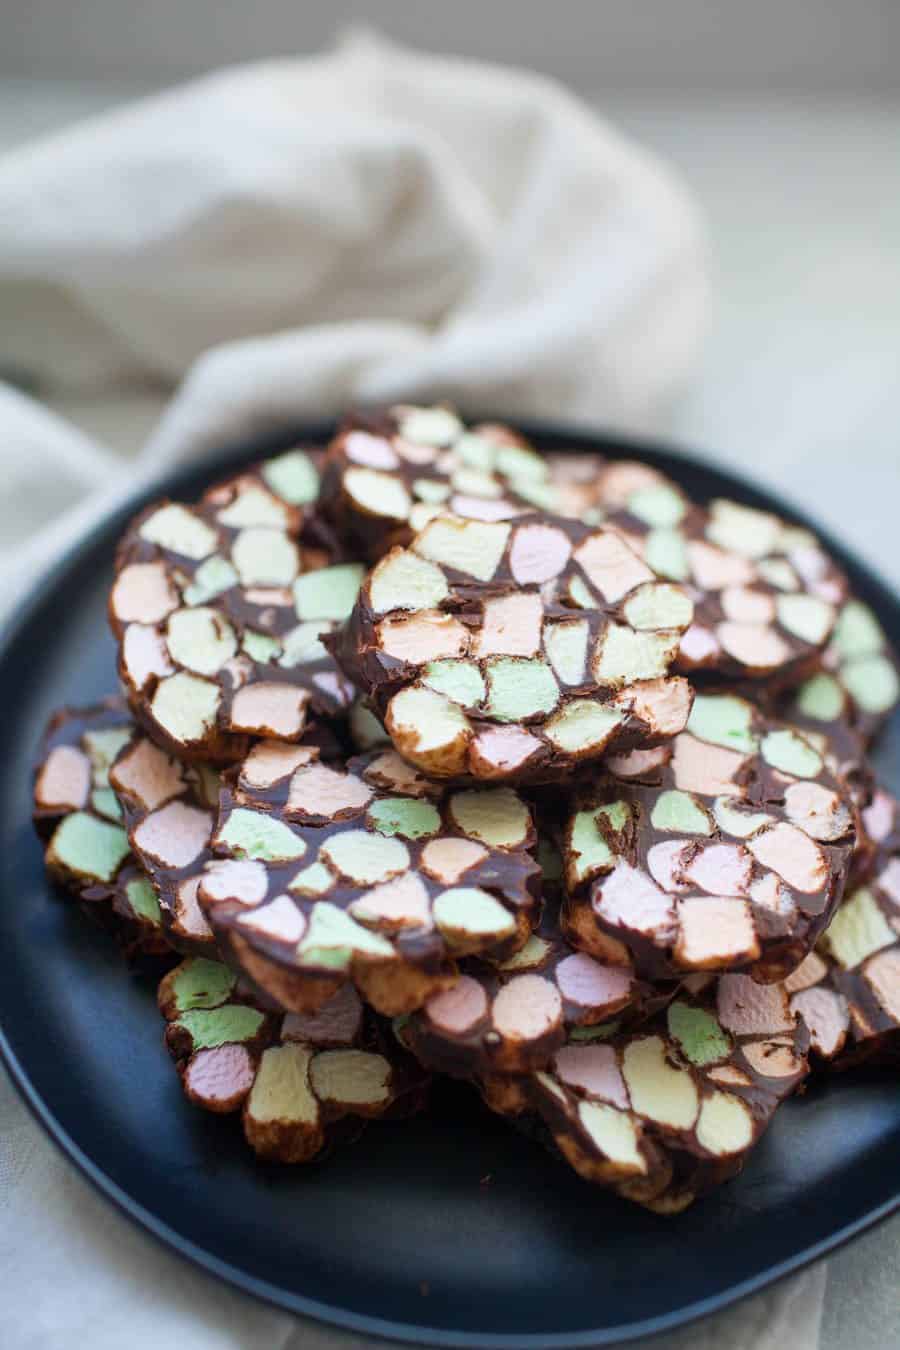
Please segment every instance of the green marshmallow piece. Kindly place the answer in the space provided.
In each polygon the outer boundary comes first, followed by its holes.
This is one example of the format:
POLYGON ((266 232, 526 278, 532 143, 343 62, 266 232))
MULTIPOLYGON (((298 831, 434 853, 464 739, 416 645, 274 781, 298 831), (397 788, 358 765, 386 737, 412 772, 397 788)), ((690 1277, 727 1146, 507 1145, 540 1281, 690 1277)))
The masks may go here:
POLYGON ((178 1013, 184 1013, 191 1010, 216 1008, 225 1003, 237 984, 237 975, 222 963, 202 958, 195 958, 184 962, 173 980, 172 991, 178 1013))
POLYGON ((789 729, 785 728, 767 733, 761 744, 761 752, 764 759, 773 767, 785 773, 802 778, 816 777, 822 771, 823 761, 817 751, 802 737, 789 729))
POLYGON ((795 701, 797 709, 802 715, 821 722, 832 722, 840 716, 844 707, 844 695, 840 684, 834 677, 825 673, 820 673, 807 680, 798 690, 795 701))
POLYGON ((136 915, 156 926, 161 925, 161 913, 159 903, 155 891, 147 878, 135 878, 127 883, 125 891, 129 904, 136 915))
POLYGON ((420 478, 413 481, 413 492, 418 499, 429 504, 438 504, 444 501, 450 494, 451 489, 448 483, 426 478, 420 478))
POLYGON ((348 971, 353 958, 353 950, 348 947, 321 947, 311 946, 305 948, 300 959, 301 964, 308 967, 337 971, 348 971))
POLYGON ((244 586, 283 587, 289 586, 295 579, 299 565, 299 555, 296 545, 283 530, 257 526, 250 526, 241 530, 231 546, 231 557, 244 586))
POLYGON ((318 620, 329 620, 342 621, 349 616, 355 603, 365 570, 361 564, 341 564, 304 574, 296 579, 293 586, 294 601, 298 618, 303 621, 318 620))
POLYGON ((84 812, 75 812, 62 820, 56 830, 51 841, 49 853, 74 873, 100 881, 111 882, 115 877, 122 863, 130 854, 130 846, 124 830, 117 826, 98 820, 93 816, 84 812))
POLYGON ((598 603, 596 598, 585 581, 577 575, 573 575, 568 582, 568 593, 573 604, 582 609, 589 610, 596 609, 598 603))
POLYGON ((322 863, 317 861, 295 875, 289 885, 288 889, 299 893, 318 896, 327 892, 334 885, 335 879, 334 874, 322 863))
POLYGON ((621 832, 627 824, 631 816, 631 808, 627 803, 621 800, 600 806, 596 814, 604 816, 608 821, 611 828, 617 832, 621 832))
POLYGON ((589 626, 586 620, 556 622, 544 626, 544 644, 547 655, 558 678, 565 684, 578 685, 584 682, 589 634, 589 626))
POLYGON ((593 810, 577 812, 572 823, 571 844, 575 882, 581 882, 597 871, 610 866, 613 860, 613 855, 608 843, 601 833, 596 818, 598 813, 593 810))
POLYGON ((279 529, 287 529, 289 515, 283 502, 276 500, 269 492, 254 486, 239 492, 230 505, 221 510, 217 514, 218 522, 231 528, 238 529, 256 526, 279 529))
POLYGON ((874 656, 852 661, 842 667, 841 677, 852 698, 864 712, 875 715, 886 712, 893 707, 900 697, 900 680, 896 669, 886 657, 874 656))
POLYGON ((691 1064, 700 1067, 725 1059, 731 1053, 731 1041, 714 1016, 705 1010, 677 1001, 669 1006, 667 1018, 669 1032, 679 1044, 684 1054, 691 1064))
POLYGON ((477 665, 464 660, 445 659, 430 662, 425 668, 422 678, 424 684, 466 708, 477 704, 484 698, 485 692, 484 680, 477 665))
POLYGON ((576 699, 568 704, 545 725, 545 732, 549 740, 562 749, 571 753, 603 746, 617 726, 624 720, 625 715, 621 710, 603 705, 594 700, 576 699))
POLYGON ((657 575, 675 581, 687 581, 690 576, 690 568, 684 536, 677 529, 659 528, 651 530, 646 539, 645 548, 646 562, 657 575))
POLYGON ((508 444, 502 444, 497 447, 496 466, 497 470, 514 483, 520 480, 530 482, 545 480, 549 473, 548 465, 542 456, 525 447, 508 444))
POLYGON ((118 800, 112 790, 108 788, 97 788, 91 794, 91 804, 96 813, 116 822, 121 819, 122 813, 118 800))
POLYGON ((309 456, 301 450, 291 450, 268 461, 262 467, 262 476, 269 487, 285 501, 292 505, 304 505, 314 501, 318 495, 319 485, 318 474, 309 456))
POLYGON ((454 450, 463 463, 486 472, 492 471, 495 465, 497 452, 496 447, 491 441, 474 433, 469 432, 462 435, 455 443, 454 450))
POLYGON ((253 660, 261 664, 265 664, 271 661, 281 653, 282 649, 280 641, 268 635, 247 629, 244 633, 242 643, 242 649, 253 660))
POLYGON ((498 721, 517 722, 539 713, 550 713, 559 701, 559 689, 551 668, 540 660, 501 658, 488 660, 487 667, 489 692, 486 709, 498 721))
POLYGON ((880 653, 885 645, 885 636, 877 619, 869 607, 860 601, 852 600, 845 604, 838 617, 833 634, 833 640, 843 658, 848 660, 880 653))
POLYGON ((437 926, 450 943, 459 938, 475 938, 499 940, 515 933, 515 922, 511 914, 490 894, 478 888, 461 887, 448 890, 439 895, 434 901, 433 916, 437 926))
POLYGON ((569 1033, 569 1040, 575 1042, 588 1042, 608 1039, 617 1032, 621 1024, 619 1020, 588 1026, 572 1028, 569 1033))
POLYGON ((870 890, 866 888, 860 888, 840 907, 822 939, 822 944, 845 970, 854 969, 875 952, 896 942, 897 936, 885 917, 870 890))
POLYGON ((327 652, 320 639, 322 634, 331 630, 331 623, 319 621, 299 624, 285 635, 282 640, 283 648, 277 663, 283 668, 291 668, 327 658, 327 652))
POLYGON ((237 640, 232 626, 212 608, 197 607, 177 610, 169 618, 167 628, 167 643, 171 657, 177 663, 198 674, 210 676, 216 675, 223 665, 236 654, 237 640))
POLYGON ((686 510, 685 503, 678 491, 666 484, 637 491, 628 498, 627 505, 628 511, 649 526, 656 528, 670 528, 678 525, 683 518, 686 510))
POLYGON ((164 549, 199 562, 213 553, 217 544, 217 533, 199 517, 187 508, 177 503, 171 503, 162 507, 145 520, 139 530, 140 536, 164 549))
POLYGON ((134 730, 131 724, 84 732, 83 741, 84 747, 91 761, 93 772, 92 777, 94 786, 101 789, 108 787, 108 772, 118 754, 131 740, 134 730))
POLYGON ((532 969, 543 963, 552 945, 547 940, 533 934, 522 948, 507 960, 497 963, 497 969, 508 972, 532 969))
POLYGON ((689 793, 675 789, 662 792, 652 809, 651 822, 654 828, 661 831, 690 834, 712 835, 713 825, 708 814, 689 793))
POLYGON ((458 417, 450 410, 439 406, 433 407, 419 407, 415 406, 407 411, 400 422, 399 431, 402 438, 417 444, 431 445, 441 447, 451 445, 463 431, 463 426, 458 417))
POLYGON ((394 953, 392 945, 385 938, 356 922, 350 915, 329 902, 321 901, 313 906, 307 931, 296 950, 296 958, 303 966, 324 966, 335 969, 346 969, 356 952, 377 957, 391 957, 394 953))
POLYGON ((368 811, 368 819, 382 835, 399 835, 405 838, 414 839, 433 835, 440 829, 441 821, 440 816, 433 804, 422 800, 404 797, 381 799, 373 802, 368 811))
POLYGON ((541 510, 552 512, 557 510, 559 505, 559 492, 552 483, 536 479, 532 480, 516 480, 513 485, 516 495, 541 510))
POLYGON ((756 749, 757 740, 752 730, 752 710, 750 705, 742 699, 732 695, 696 695, 687 726, 689 732, 700 739, 738 751, 749 753, 756 749))
POLYGON ((214 724, 221 699, 221 692, 216 684, 184 671, 179 671, 159 682, 151 703, 151 711, 158 722, 174 739, 185 743, 203 738, 214 724))
POLYGON ((195 573, 191 584, 184 590, 183 597, 184 603, 190 606, 202 605, 236 585, 239 579, 236 569, 225 559, 219 555, 214 555, 201 564, 195 573))
POLYGON ((717 798, 714 804, 714 814, 716 822, 723 832, 739 838, 749 838, 756 830, 775 819, 765 812, 752 812, 733 804, 741 799, 732 799, 722 796, 717 798))
POLYGON ((246 1042, 254 1038, 264 1021, 264 1014, 256 1009, 236 1004, 228 1004, 212 1009, 196 1008, 187 1011, 173 1024, 186 1030, 191 1037, 193 1052, 203 1049, 212 1049, 225 1044, 246 1042))
POLYGON ((300 859, 306 852, 306 845, 302 838, 293 833, 287 825, 263 813, 243 808, 237 808, 231 812, 224 826, 219 832, 219 840, 228 846, 236 857, 271 861, 300 859))
POLYGON ((668 633, 636 630, 611 622, 600 640, 602 644, 594 662, 594 676, 600 684, 623 685, 637 680, 651 679, 665 675, 673 653, 673 640, 668 633))
POLYGON ((832 626, 834 618, 834 609, 829 603, 817 596, 790 593, 777 596, 776 605, 777 617, 782 626, 800 640, 816 645, 824 641, 832 626))
POLYGON ((650 583, 641 587, 626 601, 624 610, 627 620, 635 629, 646 629, 687 628, 693 616, 693 604, 686 593, 673 585, 650 583))

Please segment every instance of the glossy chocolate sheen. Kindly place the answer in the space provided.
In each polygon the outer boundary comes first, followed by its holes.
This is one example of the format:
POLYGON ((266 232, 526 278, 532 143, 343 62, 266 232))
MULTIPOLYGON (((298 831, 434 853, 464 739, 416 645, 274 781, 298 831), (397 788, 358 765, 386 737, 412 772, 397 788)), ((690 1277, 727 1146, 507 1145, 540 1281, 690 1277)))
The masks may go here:
POLYGON ((199 900, 230 962, 285 1007, 311 1012, 349 979, 385 1013, 405 1012, 454 980, 454 957, 474 949, 507 956, 524 944, 539 915, 539 869, 533 855, 537 842, 528 806, 509 790, 453 792, 425 780, 389 750, 371 752, 341 767, 322 765, 314 753, 282 745, 271 757, 260 748, 223 789, 213 850, 220 859, 200 880, 199 900), (248 843, 234 830, 267 831, 272 824, 279 833, 272 847, 248 843), (469 907, 459 933, 456 920, 441 907, 462 895, 469 907), (493 827, 501 829, 500 844, 491 843, 493 827), (490 811, 501 811, 500 825, 490 811), (363 914, 365 928, 353 916, 363 914))
POLYGON ((900 1056, 900 802, 882 788, 877 789, 870 805, 862 813, 862 826, 873 842, 865 873, 861 872, 817 947, 787 981, 793 1007, 808 1025, 816 1063, 842 1069, 867 1061, 896 1061, 900 1056))
POLYGON ((569 1041, 556 1055, 549 1071, 488 1086, 488 1103, 515 1114, 532 1111, 543 1122, 556 1148, 583 1178, 612 1188, 623 1197, 662 1214, 679 1213, 695 1199, 738 1173, 770 1122, 778 1106, 802 1084, 808 1072, 806 1027, 790 1009, 784 986, 757 986, 745 976, 729 975, 707 981, 692 994, 682 990, 663 1012, 632 1030, 587 1043, 569 1041))
MULTIPOLYGON (((119 646, 119 672, 132 710, 154 739, 182 757, 223 764, 241 759, 257 736, 302 737, 308 709, 333 717, 346 713, 354 694, 316 638, 347 611, 328 617, 327 585, 303 617, 297 588, 307 576, 329 566, 340 568, 344 579, 363 570, 341 562, 341 547, 311 501, 299 506, 279 495, 266 479, 284 459, 296 454, 315 476, 318 454, 296 451, 260 464, 208 490, 197 504, 187 508, 165 500, 145 508, 131 523, 118 548, 108 617, 119 646), (180 685, 164 709, 161 701, 174 678, 203 703, 198 725, 182 725, 186 698, 180 685), (184 626, 186 621, 200 625, 208 648, 194 661, 184 626), (183 625, 178 647, 173 622, 183 625)), ((316 480, 312 476, 306 488, 312 493, 316 480)))
POLYGON ((404 553, 393 551, 370 573, 346 626, 325 640, 349 678, 367 694, 401 752, 436 776, 538 783, 558 780, 607 749, 657 745, 684 727, 692 695, 685 679, 665 677, 692 608, 683 591, 666 583, 657 586, 652 572, 613 533, 564 518, 546 518, 518 522, 432 521, 404 553), (431 667, 465 664, 483 691, 469 705, 446 699, 465 721, 459 740, 447 753, 418 751, 411 735, 404 736, 398 702, 410 689, 430 688, 432 698, 440 697, 431 667), (446 594, 434 606, 390 605, 388 576, 407 565, 428 569, 438 587, 442 575, 446 594), (496 680, 513 680, 527 667, 546 676, 548 699, 545 707, 519 717, 497 705, 496 680), (479 552, 472 562, 484 573, 480 578, 441 561, 432 540, 449 532, 460 537, 488 531, 497 562, 479 552), (682 619, 657 631, 644 621, 638 631, 628 622, 629 607, 652 595, 660 594, 682 619), (556 674, 542 647, 577 624, 583 637, 577 668, 556 674), (616 638, 633 646, 644 640, 655 644, 651 655, 642 650, 605 674, 602 665, 616 638), (573 743, 568 718, 589 712, 605 719, 603 730, 573 743), (426 656, 434 632, 442 646, 426 656))
POLYGON ((524 948, 506 961, 494 963, 473 959, 462 963, 460 981, 447 992, 434 996, 404 1024, 404 1040, 421 1060, 438 1071, 479 1081, 494 1073, 530 1074, 545 1067, 569 1036, 590 1038, 596 1025, 616 1016, 618 1021, 638 1020, 656 1004, 665 1002, 677 986, 653 988, 637 980, 629 967, 605 965, 572 947, 560 933, 558 904, 546 901, 541 924, 524 948))
POLYGON ((387 1028, 359 1003, 355 992, 347 987, 313 1016, 273 1014, 225 966, 194 958, 173 969, 160 984, 157 1002, 166 1021, 166 1044, 176 1064, 186 1096, 195 1105, 220 1115, 241 1111, 246 1141, 261 1157, 281 1163, 307 1163, 348 1133, 339 1127, 351 1116, 359 1120, 406 1117, 424 1106, 428 1077, 387 1028))
POLYGON ((375 562, 396 544, 407 545, 432 516, 442 512, 485 521, 509 520, 544 512, 616 528, 662 579, 688 584, 695 602, 695 617, 678 653, 680 671, 712 672, 721 677, 764 679, 773 689, 791 685, 813 671, 847 592, 846 580, 811 532, 794 528, 770 512, 754 512, 721 498, 708 509, 691 501, 672 479, 646 463, 629 459, 609 460, 600 455, 549 454, 542 462, 533 447, 514 429, 493 423, 465 427, 450 408, 397 407, 350 414, 330 446, 323 471, 322 505, 347 545, 375 562))
POLYGON ((111 736, 110 747, 133 734, 134 725, 122 699, 111 698, 90 708, 65 708, 53 714, 44 733, 34 777, 33 818, 38 835, 47 843, 48 870, 101 926, 111 930, 127 955, 161 957, 171 953, 158 905, 146 888, 146 876, 128 849, 108 780, 109 759, 90 738, 111 736), (109 871, 103 877, 80 874, 54 859, 54 841, 62 824, 74 815, 85 816, 88 830, 96 829, 113 844, 116 831, 122 835, 118 848, 112 854, 109 871))
POLYGON ((607 761, 608 777, 581 791, 564 837, 567 895, 562 924, 572 941, 602 959, 632 959, 639 974, 649 979, 672 978, 691 970, 746 970, 762 982, 783 979, 802 961, 826 927, 841 899, 855 844, 855 811, 846 790, 814 748, 742 698, 700 695, 686 731, 668 748, 607 761), (714 720, 723 711, 733 722, 718 728, 714 720))

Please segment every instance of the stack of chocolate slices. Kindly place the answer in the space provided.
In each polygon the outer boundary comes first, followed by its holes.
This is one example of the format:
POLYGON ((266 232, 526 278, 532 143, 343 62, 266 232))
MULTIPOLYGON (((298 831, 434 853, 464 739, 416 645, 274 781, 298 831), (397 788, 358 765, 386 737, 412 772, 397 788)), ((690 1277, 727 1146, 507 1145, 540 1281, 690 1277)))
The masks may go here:
POLYGON ((208 1111, 240 1113, 248 1144, 262 1157, 302 1163, 367 1117, 398 1117, 423 1107, 430 1073, 469 1080, 493 1110, 511 1116, 586 1178, 661 1213, 675 1212, 738 1171, 780 1105, 817 1073, 900 1052, 900 808, 869 772, 867 750, 900 696, 897 666, 876 620, 810 532, 728 499, 697 504, 652 466, 585 455, 541 455, 505 425, 465 426, 450 408, 401 406, 348 416, 330 447, 290 450, 210 488, 198 502, 155 501, 132 522, 118 549, 109 603, 122 694, 94 708, 58 712, 47 730, 33 794, 49 874, 135 953, 166 963, 158 998, 168 1047, 189 1100, 208 1111))

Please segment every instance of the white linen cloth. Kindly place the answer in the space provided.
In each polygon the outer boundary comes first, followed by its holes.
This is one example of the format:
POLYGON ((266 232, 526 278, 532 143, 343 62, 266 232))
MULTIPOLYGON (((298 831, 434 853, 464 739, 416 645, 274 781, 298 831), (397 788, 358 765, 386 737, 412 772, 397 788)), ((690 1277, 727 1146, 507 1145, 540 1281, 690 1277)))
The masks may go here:
MULTIPOLYGON (((225 71, 93 119, 0 157, 0 367, 37 387, 98 390, 150 384, 179 389, 142 454, 155 465, 306 415, 328 416, 356 400, 443 397, 509 414, 541 413, 642 426, 690 372, 707 313, 708 289, 703 233, 689 198, 666 168, 608 126, 562 88, 535 75, 412 53, 358 33, 321 58, 275 61, 225 71)), ((61 436, 32 453, 46 438, 46 422, 32 432, 20 402, 0 449, 31 509, 55 514, 57 502, 47 490, 47 467, 60 456, 61 436)), ((108 481, 105 459, 74 443, 65 451, 65 473, 73 499, 81 482, 108 481)))
MULTIPOLYGON (((211 76, 0 157, 0 367, 50 393, 75 388, 97 394, 151 385, 178 391, 134 468, 13 388, 0 386, 0 552, 6 604, 22 584, 136 481, 170 461, 297 418, 334 412, 356 399, 441 396, 511 415, 539 414, 644 427, 690 371, 706 315, 708 291, 702 233, 691 204, 669 173, 556 86, 533 75, 415 55, 366 37, 355 39, 322 58, 273 62, 211 76)), ((366 1339, 297 1321, 244 1298, 181 1262, 134 1229, 91 1190, 39 1132, 4 1079, 0 1084, 0 1262, 4 1271, 3 1343, 13 1350, 58 1350, 75 1344, 143 1350, 171 1340, 188 1350, 287 1350, 362 1346, 366 1339)), ((653 1342, 663 1350, 816 1348, 824 1275, 823 1267, 687 1332, 653 1342)))

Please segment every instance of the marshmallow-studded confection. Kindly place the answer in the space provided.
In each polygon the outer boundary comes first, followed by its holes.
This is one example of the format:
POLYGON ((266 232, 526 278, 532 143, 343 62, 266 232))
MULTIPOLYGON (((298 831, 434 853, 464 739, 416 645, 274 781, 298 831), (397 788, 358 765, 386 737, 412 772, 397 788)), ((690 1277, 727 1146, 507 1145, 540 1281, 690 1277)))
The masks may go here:
POLYGON ((354 693, 320 642, 350 611, 365 568, 339 560, 339 547, 314 510, 319 477, 313 456, 295 449, 209 490, 193 507, 165 501, 147 508, 131 525, 118 551, 116 576, 109 602, 110 621, 119 646, 119 675, 134 714, 156 741, 183 757, 225 764, 242 758, 255 737, 301 738, 310 709, 332 717, 345 713, 354 693))
POLYGON ((875 845, 865 875, 844 900, 816 948, 786 982, 792 1005, 809 1027, 812 1052, 823 1061, 840 1065, 864 1059, 895 1057, 900 1053, 900 803, 880 787, 862 814, 863 829, 875 845))
POLYGON ((539 918, 540 889, 534 826, 528 805, 512 788, 450 788, 428 781, 391 749, 371 752, 346 764, 323 765, 314 749, 270 743, 256 747, 221 796, 219 822, 211 845, 218 858, 200 875, 198 897, 227 959, 284 1008, 311 1012, 349 980, 377 1009, 390 1015, 409 1011, 454 982, 455 958, 478 953, 504 958, 522 947, 539 918))
POLYGON ((783 985, 760 986, 747 976, 734 974, 713 979, 693 978, 695 993, 685 988, 652 1020, 625 1032, 599 1026, 593 1040, 569 1038, 546 1070, 522 1079, 497 1079, 488 1085, 487 1100, 497 1109, 509 1113, 535 1112, 557 1148, 581 1176, 660 1213, 682 1211, 694 1198, 737 1173, 769 1123, 778 1105, 802 1083, 807 1073, 807 1033, 801 1019, 792 1011, 783 985))
POLYGON ((260 1157, 284 1163, 307 1163, 335 1138, 336 1128, 347 1117, 366 1119, 411 1114, 422 1106, 428 1079, 391 1034, 366 1011, 349 985, 314 1015, 273 1013, 251 995, 231 970, 215 961, 192 957, 169 973, 159 987, 158 1002, 167 1024, 165 1040, 176 1064, 186 1096, 196 1105, 215 1113, 241 1112, 246 1141, 260 1157))
POLYGON ((684 589, 658 579, 615 532, 560 518, 493 523, 447 517, 432 520, 406 549, 393 549, 368 575, 347 626, 328 642, 347 675, 367 694, 400 753, 432 776, 549 782, 610 749, 654 745, 684 729, 692 695, 686 680, 668 674, 694 609, 684 589))
POLYGON ((133 721, 122 701, 113 699, 90 708, 61 710, 52 717, 44 735, 34 782, 33 801, 35 827, 46 844, 45 860, 49 874, 113 931, 129 954, 160 955, 170 950, 156 893, 132 852, 119 805, 109 781, 110 765, 136 733, 133 721))
POLYGON ((746 969, 762 980, 782 979, 797 966, 824 931, 841 897, 855 842, 854 812, 845 791, 815 748, 794 730, 766 717, 755 705, 733 694, 697 695, 686 730, 669 745, 607 760, 608 776, 582 792, 566 826, 564 843, 566 900, 562 922, 572 942, 602 959, 633 962, 639 974, 658 979, 689 971, 746 969))

